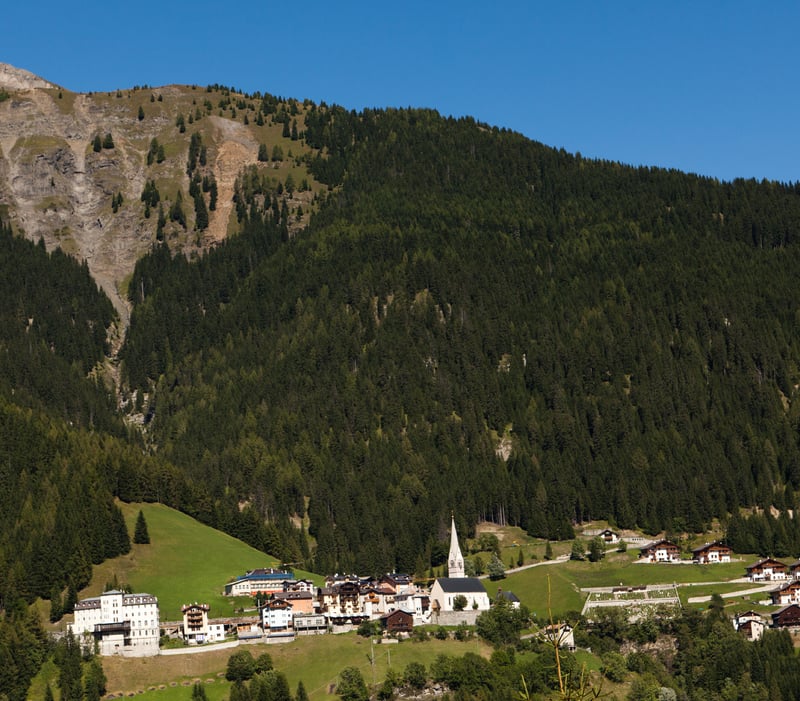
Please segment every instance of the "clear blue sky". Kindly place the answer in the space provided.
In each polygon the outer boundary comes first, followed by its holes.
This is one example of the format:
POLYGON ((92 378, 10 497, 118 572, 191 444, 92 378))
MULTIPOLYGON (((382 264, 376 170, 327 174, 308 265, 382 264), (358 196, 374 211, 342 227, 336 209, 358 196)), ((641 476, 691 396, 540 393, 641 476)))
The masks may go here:
POLYGON ((84 1, 74 4, 48 1, 6 3, 0 60, 30 71, 72 90, 88 91, 174 83, 219 83, 243 89, 340 104, 350 108, 397 106, 432 107, 447 115, 471 115, 482 121, 516 130, 535 140, 590 157, 675 168, 721 178, 750 177, 800 181, 800 3, 702 0, 659 2, 613 0, 481 3, 471 1, 341 2, 309 0, 277 3, 270 0, 180 3, 146 0, 131 3, 84 1))

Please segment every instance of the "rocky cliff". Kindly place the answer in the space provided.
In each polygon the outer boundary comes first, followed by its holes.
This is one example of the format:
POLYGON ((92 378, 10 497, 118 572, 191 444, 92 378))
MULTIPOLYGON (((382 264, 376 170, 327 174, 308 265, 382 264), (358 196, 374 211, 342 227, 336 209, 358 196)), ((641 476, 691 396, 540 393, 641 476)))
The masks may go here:
MULTIPOLYGON (((308 151, 301 140, 286 138, 283 124, 262 113, 261 96, 245 96, 224 88, 203 89, 192 86, 141 87, 108 93, 76 94, 20 69, 0 63, 0 217, 9 220, 16 231, 34 240, 43 239, 49 251, 57 246, 87 263, 90 271, 115 304, 125 328, 128 316, 124 285, 137 260, 155 241, 157 215, 146 211, 140 199, 146 181, 155 181, 165 210, 181 193, 188 220, 186 227, 167 223, 166 239, 172 249, 192 256, 225 238, 236 225, 232 216, 234 181, 244 166, 257 163, 259 144, 280 145, 287 158, 258 164, 281 182, 291 173, 296 182, 308 175, 300 157, 308 151), (187 169, 190 135, 198 132, 206 151, 204 172, 219 184, 218 206, 210 213, 208 229, 195 230, 187 169), (154 139, 163 147, 163 160, 148 162, 147 156, 154 139), (105 144, 98 149, 96 137, 105 144)), ((290 209, 300 207, 307 216, 313 191, 288 194, 290 209)), ((298 228, 304 222, 302 216, 295 218, 298 228)))

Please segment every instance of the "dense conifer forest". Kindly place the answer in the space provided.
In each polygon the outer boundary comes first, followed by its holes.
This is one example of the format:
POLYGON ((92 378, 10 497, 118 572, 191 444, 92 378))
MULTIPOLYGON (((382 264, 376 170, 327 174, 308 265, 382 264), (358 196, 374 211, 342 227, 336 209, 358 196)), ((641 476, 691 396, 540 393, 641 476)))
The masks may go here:
POLYGON ((148 438, 205 493, 196 515, 255 543, 296 561, 306 547, 288 519, 308 513, 318 570, 419 570, 436 562, 448 512, 455 506, 464 531, 481 518, 521 525, 535 536, 571 538, 573 523, 595 518, 646 530, 700 531, 742 506, 793 506, 800 477, 796 407, 800 294, 796 285, 800 192, 795 185, 749 181, 721 182, 684 173, 586 160, 469 119, 446 119, 425 109, 352 112, 322 105, 306 115, 305 138, 321 154, 309 162, 313 175, 331 188, 307 231, 288 239, 274 190, 254 172, 240 179, 236 197, 242 234, 194 264, 160 246, 138 264, 130 290, 135 309, 123 359, 131 385, 150 390, 148 438), (505 438, 511 455, 496 450, 505 438))

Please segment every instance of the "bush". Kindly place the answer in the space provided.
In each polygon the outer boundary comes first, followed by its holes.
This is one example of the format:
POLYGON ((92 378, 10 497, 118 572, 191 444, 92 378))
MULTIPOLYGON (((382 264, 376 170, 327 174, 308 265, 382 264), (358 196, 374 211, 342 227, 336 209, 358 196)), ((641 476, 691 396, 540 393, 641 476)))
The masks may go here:
POLYGON ((403 680, 406 685, 416 690, 420 690, 424 688, 426 684, 427 678, 425 666, 421 663, 417 662, 410 662, 406 667, 403 676, 403 680))
POLYGON ((357 635, 367 638, 375 636, 381 633, 380 625, 379 621, 367 620, 358 625, 357 631, 357 635))
POLYGON ((232 654, 228 661, 225 678, 226 680, 234 682, 239 681, 246 681, 252 678, 256 670, 256 665, 251 653, 249 650, 240 650, 232 654))

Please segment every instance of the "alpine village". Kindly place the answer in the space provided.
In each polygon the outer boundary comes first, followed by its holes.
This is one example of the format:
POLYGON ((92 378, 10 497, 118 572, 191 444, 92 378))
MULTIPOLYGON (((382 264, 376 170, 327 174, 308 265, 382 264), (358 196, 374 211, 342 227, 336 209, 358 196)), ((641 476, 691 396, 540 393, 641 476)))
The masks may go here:
POLYGON ((110 92, 77 93, 19 68, 0 63, 0 700, 75 701, 137 697, 142 701, 469 700, 768 701, 800 698, 800 284, 800 184, 709 178, 656 167, 633 167, 554 149, 499 126, 416 108, 350 110, 331 104, 213 85, 135 86, 110 92))

